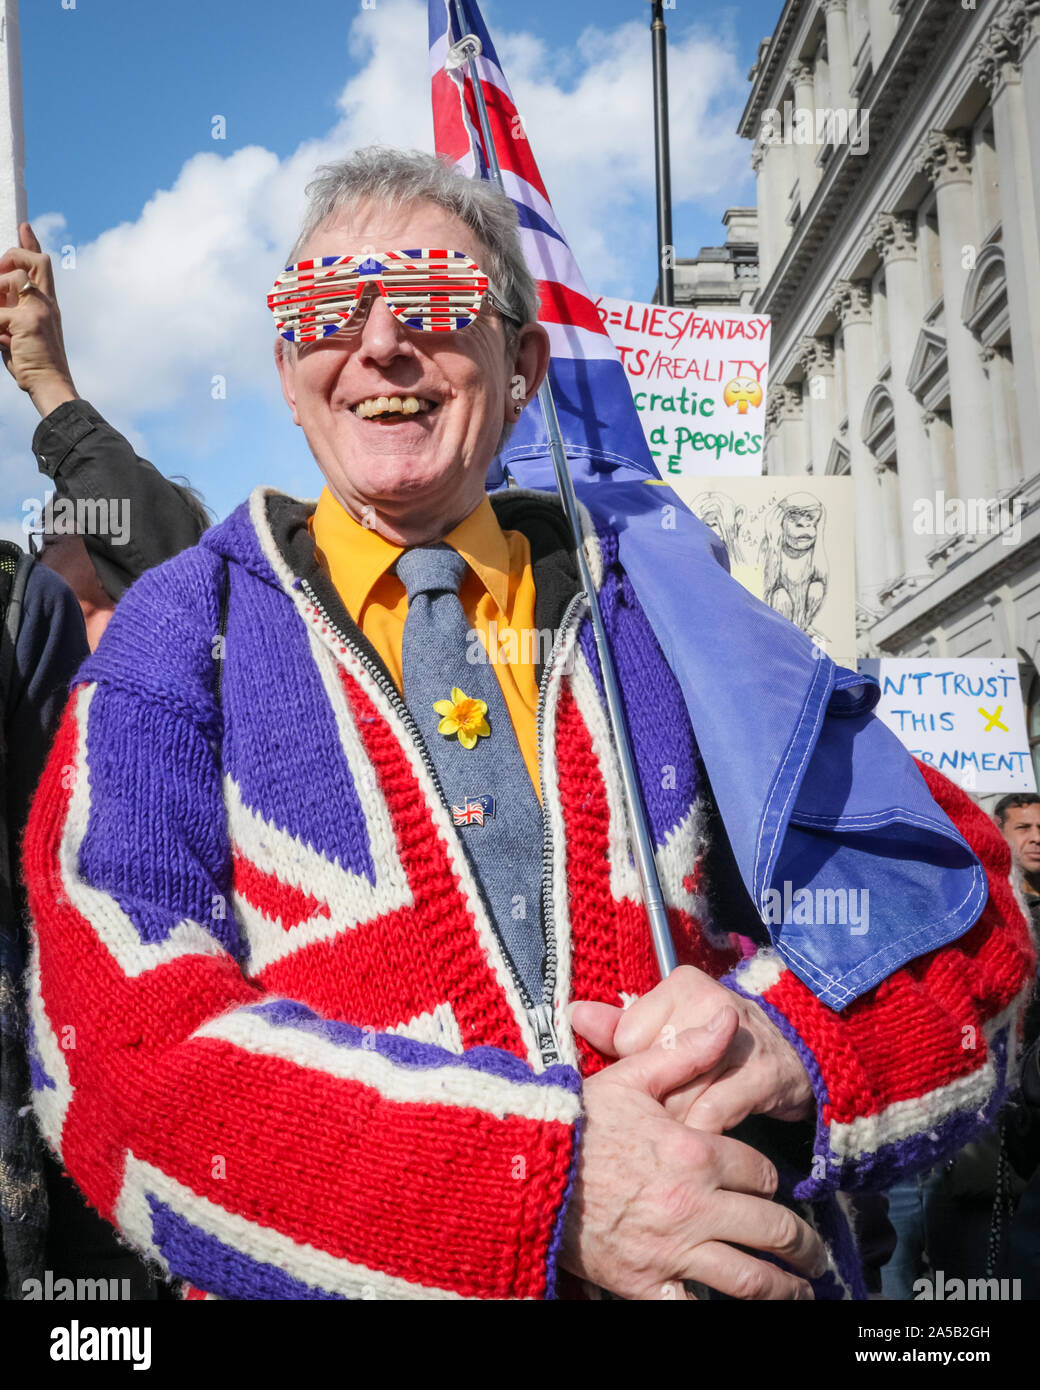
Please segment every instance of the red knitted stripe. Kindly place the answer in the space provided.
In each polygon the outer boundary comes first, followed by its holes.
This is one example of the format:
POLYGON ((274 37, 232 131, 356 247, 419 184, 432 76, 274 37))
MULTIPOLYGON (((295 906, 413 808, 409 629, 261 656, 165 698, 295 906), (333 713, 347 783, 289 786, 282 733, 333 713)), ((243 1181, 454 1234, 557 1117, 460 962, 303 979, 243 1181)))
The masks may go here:
POLYGON ((876 1113, 896 1101, 912 1099, 981 1068, 988 1054, 981 1027, 970 1022, 994 1017, 1010 1005, 1035 967, 1035 955, 1026 925, 1008 881, 1010 850, 989 817, 946 777, 918 763, 933 796, 977 854, 987 875, 990 898, 979 920, 963 937, 938 951, 915 959, 838 1015, 826 1007, 789 970, 764 997, 786 1015, 822 1062, 831 1103, 824 1108, 824 1121, 845 1122, 876 1113))
POLYGON ((121 1181, 126 1138, 110 1097, 124 1095, 127 1113, 136 1114, 143 1124, 165 1122, 139 1109, 139 1099, 124 1061, 130 1051, 159 1048, 177 1041, 212 1016, 235 1004, 258 1002, 260 996, 245 980, 231 957, 186 957, 128 979, 89 923, 70 903, 60 869, 59 852, 71 791, 62 786, 63 769, 76 765, 77 728, 70 701, 54 742, 53 751, 32 806, 24 842, 24 862, 30 914, 42 925, 38 934, 41 977, 46 987, 43 1007, 62 1045, 74 1093, 61 1139, 65 1163, 94 1206, 111 1220, 121 1181))
POLYGON ((325 1018, 378 1029, 391 1028, 429 1012, 449 999, 444 983, 439 980, 423 944, 428 935, 428 923, 411 908, 385 914, 324 940, 308 943, 264 968, 256 977, 269 993, 300 1001, 325 1018))
POLYGON ((171 1123, 152 1125, 134 1141, 135 1153, 218 1205, 341 1258, 414 1282, 482 1298, 543 1297, 549 1234, 566 1185, 572 1135, 566 1124, 515 1117, 497 1118, 476 1108, 392 1102, 370 1086, 241 1049, 220 1039, 193 1042, 190 1068, 156 1059, 143 1077, 145 1105, 164 1104, 171 1123), (329 1182, 332 1172, 349 1175, 349 1181, 329 1182), (260 1097, 265 1123, 254 1123, 260 1097), (210 1152, 219 1133, 219 1155, 210 1152))
MULTIPOLYGON (((526 1058, 526 1049, 513 1013, 481 946, 472 915, 425 803, 424 795, 394 733, 357 682, 343 670, 339 673, 359 732, 388 806, 400 856, 414 900, 412 909, 392 913, 344 935, 342 963, 338 964, 340 997, 349 982, 355 1019, 363 1023, 392 1018, 400 1022, 450 999, 465 1047, 496 1046, 526 1058)), ((302 979, 291 990, 295 998, 305 998, 302 979)))
POLYGON ((284 882, 272 873, 267 873, 236 852, 233 864, 233 879, 235 891, 252 906, 272 920, 280 920, 284 929, 288 930, 317 915, 328 918, 330 914, 328 905, 301 889, 284 882))
MULTIPOLYGON (((620 992, 643 995, 655 986, 659 979, 645 907, 630 900, 616 901, 610 892, 609 811, 605 786, 588 729, 568 683, 564 681, 558 706, 555 750, 559 777, 560 804, 565 827, 572 936, 572 997, 619 1004, 620 992)), ((669 909, 669 919, 680 962, 692 964, 718 978, 737 959, 732 952, 715 950, 703 936, 698 922, 683 911, 669 909)), ((578 1038, 584 1073, 599 1071, 606 1061, 578 1038)))

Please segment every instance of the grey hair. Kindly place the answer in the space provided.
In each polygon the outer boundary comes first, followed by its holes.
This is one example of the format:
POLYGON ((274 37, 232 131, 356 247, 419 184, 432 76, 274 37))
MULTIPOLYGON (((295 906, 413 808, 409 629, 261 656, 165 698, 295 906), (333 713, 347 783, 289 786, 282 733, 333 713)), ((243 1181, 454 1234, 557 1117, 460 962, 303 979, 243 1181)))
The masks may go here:
MULTIPOLYGON (((476 235, 487 249, 486 263, 481 265, 515 321, 503 317, 506 354, 512 354, 522 324, 538 321, 539 295, 528 267, 520 244, 517 211, 512 201, 490 181, 466 177, 452 162, 427 153, 374 145, 357 150, 346 159, 320 166, 305 190, 309 204, 299 233, 285 264, 295 263, 314 232, 331 217, 367 200, 391 211, 417 203, 429 203, 458 218, 476 235)), ((278 338, 277 351, 295 362, 295 345, 278 338)), ((505 426, 495 451, 500 453, 515 427, 515 419, 505 426)))
MULTIPOLYGON (((417 203, 429 203, 458 218, 479 238, 488 251, 485 271, 519 325, 538 320, 538 292, 520 247, 517 212, 512 201, 491 182, 466 177, 450 161, 419 151, 408 152, 380 145, 361 148, 344 160, 320 166, 305 192, 310 202, 301 228, 286 263, 294 263, 315 231, 330 218, 360 202, 369 201, 391 210, 417 203)), ((508 347, 515 341, 518 326, 504 319, 508 347)))

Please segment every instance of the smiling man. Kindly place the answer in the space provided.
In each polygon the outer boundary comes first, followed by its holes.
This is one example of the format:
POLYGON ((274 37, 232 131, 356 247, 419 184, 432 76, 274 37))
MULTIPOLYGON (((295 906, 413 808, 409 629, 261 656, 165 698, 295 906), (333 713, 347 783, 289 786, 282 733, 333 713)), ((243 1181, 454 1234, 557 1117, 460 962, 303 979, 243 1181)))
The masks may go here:
POLYGON ((36 944, 32 974, 35 1104, 43 1131, 89 1199, 134 1244, 202 1298, 542 1298, 600 1288, 626 1298, 684 1298, 686 1280, 737 1298, 863 1297, 865 1286, 841 1193, 939 1158, 1005 1091, 1032 947, 1006 884, 1006 851, 991 824, 941 777, 929 781, 989 872, 990 901, 962 941, 917 959, 839 1014, 786 967, 746 908, 680 689, 618 557, 618 533, 586 518, 586 553, 619 669, 680 969, 658 984, 572 536, 556 496, 514 488, 485 494, 490 463, 547 370, 547 342, 509 199, 428 156, 373 148, 318 173, 302 233, 270 295, 283 393, 327 483, 316 505, 261 487, 198 546, 143 577, 122 602, 77 685, 33 810, 25 858, 36 944), (552 637, 519 646, 517 661, 487 660, 491 625, 552 637))

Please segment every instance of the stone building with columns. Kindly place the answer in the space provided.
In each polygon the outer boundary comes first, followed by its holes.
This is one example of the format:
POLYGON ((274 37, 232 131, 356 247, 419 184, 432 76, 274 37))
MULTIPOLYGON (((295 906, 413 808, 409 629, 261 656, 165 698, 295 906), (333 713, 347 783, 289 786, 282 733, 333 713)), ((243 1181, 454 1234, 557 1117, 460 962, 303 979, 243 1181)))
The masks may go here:
POLYGON ((862 655, 1008 656, 1021 662, 1032 736, 1040 747, 1040 148, 1040 0, 786 0, 773 35, 760 46, 739 131, 750 140, 757 187, 760 286, 753 307, 773 317, 765 460, 767 474, 852 474, 856 495, 857 630, 862 655))

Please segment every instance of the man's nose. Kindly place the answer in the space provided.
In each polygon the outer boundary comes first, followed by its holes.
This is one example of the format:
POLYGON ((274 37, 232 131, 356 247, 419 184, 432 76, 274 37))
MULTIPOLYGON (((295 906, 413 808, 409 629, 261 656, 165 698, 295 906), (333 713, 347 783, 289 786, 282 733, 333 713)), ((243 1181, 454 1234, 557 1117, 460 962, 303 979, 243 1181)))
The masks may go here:
POLYGON ((360 356, 377 363, 384 364, 400 353, 405 344, 410 345, 406 328, 392 312, 376 287, 368 287, 356 312, 363 317, 358 352, 360 356))

